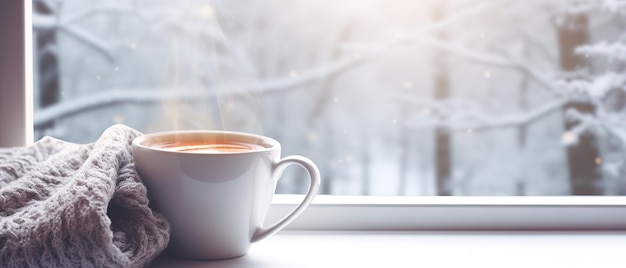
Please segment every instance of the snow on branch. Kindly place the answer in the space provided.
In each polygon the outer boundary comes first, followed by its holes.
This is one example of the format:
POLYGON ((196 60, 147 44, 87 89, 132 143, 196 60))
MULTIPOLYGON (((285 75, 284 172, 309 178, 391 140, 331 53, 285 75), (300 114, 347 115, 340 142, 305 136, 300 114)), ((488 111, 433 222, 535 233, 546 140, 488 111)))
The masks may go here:
POLYGON ((300 86, 318 81, 328 76, 345 71, 363 61, 361 58, 345 58, 332 63, 304 72, 295 77, 282 78, 260 81, 241 86, 234 86, 235 90, 229 90, 223 87, 216 87, 204 89, 191 89, 169 90, 132 88, 108 90, 79 97, 53 105, 38 111, 34 115, 34 125, 37 126, 54 120, 60 118, 91 110, 123 103, 152 103, 169 100, 188 100, 192 101, 197 100, 204 100, 217 96, 222 97, 230 95, 234 96, 244 94, 270 94, 288 90, 296 89, 300 86))
POLYGON ((267 94, 296 88, 298 86, 321 80, 331 75, 340 73, 346 71, 355 66, 365 61, 366 59, 362 57, 347 57, 342 59, 341 59, 327 65, 321 66, 302 73, 298 73, 296 77, 267 80, 254 83, 243 87, 243 89, 249 92, 267 94))
POLYGON ((602 56, 610 58, 608 59, 622 60, 626 60, 626 45, 622 43, 609 43, 602 41, 594 44, 586 45, 581 46, 576 49, 576 53, 581 55, 590 56, 602 56))
POLYGON ((626 13, 626 1, 622 0, 588 0, 584 1, 574 0, 570 0, 568 4, 566 1, 566 7, 565 11, 571 14, 583 14, 598 10, 604 11, 609 13, 624 14, 626 13))
POLYGON ((566 98, 558 98, 531 110, 522 113, 509 115, 493 116, 494 113, 482 110, 471 110, 454 113, 449 115, 445 118, 441 119, 423 118, 413 120, 408 125, 414 127, 439 127, 455 131, 468 131, 472 132, 481 131, 498 128, 503 128, 512 127, 529 124, 542 118, 557 110, 562 109, 567 102, 566 98))
POLYGON ((74 115, 83 112, 108 106, 123 103, 148 103, 162 101, 172 99, 188 100, 201 98, 206 96, 207 92, 203 90, 164 90, 142 89, 117 89, 95 93, 75 98, 47 107, 36 112, 33 119, 35 126, 41 125, 59 118, 66 116, 74 115))
POLYGON ((602 74, 595 77, 590 81, 583 80, 579 79, 573 80, 569 82, 562 82, 563 87, 569 90, 570 92, 578 94, 583 94, 593 98, 604 98, 608 92, 614 89, 622 89, 626 83, 626 77, 622 74, 611 72, 606 73, 602 74))
POLYGON ((476 131, 494 128, 500 128, 516 126, 528 124, 540 119, 557 110, 561 109, 567 103, 567 99, 557 99, 540 106, 529 111, 518 114, 505 116, 498 116, 493 117, 490 115, 485 115, 479 123, 472 126, 464 126, 460 124, 461 129, 465 129, 470 128, 476 131))

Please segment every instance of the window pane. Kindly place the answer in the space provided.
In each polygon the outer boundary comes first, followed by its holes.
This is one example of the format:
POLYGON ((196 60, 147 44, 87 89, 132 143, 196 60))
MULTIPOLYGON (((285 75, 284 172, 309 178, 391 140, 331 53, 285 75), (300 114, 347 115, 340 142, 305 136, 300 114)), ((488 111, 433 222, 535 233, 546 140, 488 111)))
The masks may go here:
MULTIPOLYGON (((274 137, 283 144, 283 154, 303 154, 317 162, 323 176, 322 193, 345 195, 623 195, 626 191, 624 143, 626 139, 625 42, 626 6, 618 1, 566 1, 539 0, 525 1, 452 0, 443 1, 383 0, 260 1, 36 0, 33 5, 36 139, 48 135, 75 142, 93 142, 110 124, 123 123, 144 132, 177 129, 216 129, 246 131, 274 137)), ((302 193, 306 188, 303 171, 289 169, 278 187, 278 193, 302 193)))

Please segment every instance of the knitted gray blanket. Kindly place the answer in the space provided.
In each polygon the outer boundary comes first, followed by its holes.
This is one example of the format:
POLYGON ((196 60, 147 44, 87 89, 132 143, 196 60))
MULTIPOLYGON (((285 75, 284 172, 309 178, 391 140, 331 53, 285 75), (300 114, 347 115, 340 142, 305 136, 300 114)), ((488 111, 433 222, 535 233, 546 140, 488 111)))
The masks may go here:
POLYGON ((165 218, 149 208, 146 190, 134 167, 130 142, 140 133, 126 126, 116 125, 106 130, 95 143, 84 145, 70 143, 47 137, 28 147, 0 149, 0 267, 146 267, 166 246, 169 240, 169 225, 165 218))

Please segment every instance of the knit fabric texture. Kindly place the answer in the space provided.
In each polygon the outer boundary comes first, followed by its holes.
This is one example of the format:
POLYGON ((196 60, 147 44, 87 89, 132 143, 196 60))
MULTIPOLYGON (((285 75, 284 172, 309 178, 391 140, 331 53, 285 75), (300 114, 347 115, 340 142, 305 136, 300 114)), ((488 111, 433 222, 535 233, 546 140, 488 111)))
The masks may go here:
POLYGON ((0 148, 0 267, 145 267, 166 247, 169 240, 169 225, 165 217, 152 210, 148 205, 147 191, 134 167, 131 143, 140 133, 124 125, 116 125, 107 129, 94 144, 75 144, 48 137, 43 138, 31 146, 16 148, 0 148))

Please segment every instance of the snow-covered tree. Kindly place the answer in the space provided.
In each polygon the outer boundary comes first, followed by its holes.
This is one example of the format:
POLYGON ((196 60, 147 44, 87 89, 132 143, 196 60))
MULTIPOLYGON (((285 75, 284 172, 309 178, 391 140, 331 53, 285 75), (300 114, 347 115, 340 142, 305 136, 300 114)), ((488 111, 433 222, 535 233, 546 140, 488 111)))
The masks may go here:
MULTIPOLYGON (((588 150, 580 153, 586 155, 580 158, 588 163, 572 162, 569 166, 576 167, 582 165, 601 167, 596 172, 595 179, 582 186, 589 189, 581 189, 584 193, 607 194, 626 194, 625 168, 626 160, 626 120, 626 77, 624 73, 626 62, 625 54, 626 48, 626 34, 624 26, 626 21, 626 4, 622 1, 584 1, 571 9, 569 15, 589 21, 586 26, 590 36, 588 41, 575 47, 572 52, 582 61, 586 62, 585 66, 567 74, 560 82, 570 99, 579 105, 568 108, 566 112, 567 119, 571 122, 572 127, 564 136, 571 147, 579 146, 591 140, 598 153, 592 156, 588 150)), ((576 190, 577 185, 571 187, 576 190)))

